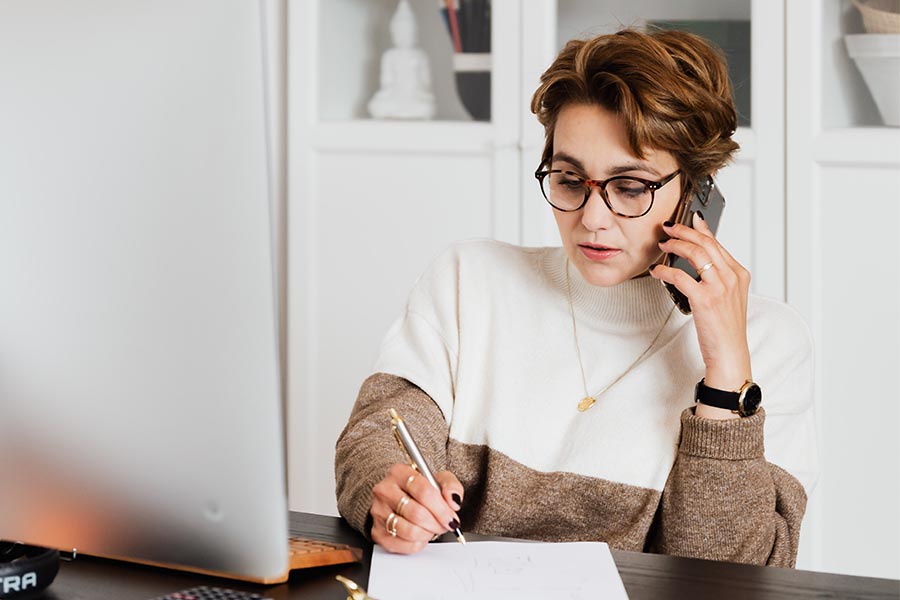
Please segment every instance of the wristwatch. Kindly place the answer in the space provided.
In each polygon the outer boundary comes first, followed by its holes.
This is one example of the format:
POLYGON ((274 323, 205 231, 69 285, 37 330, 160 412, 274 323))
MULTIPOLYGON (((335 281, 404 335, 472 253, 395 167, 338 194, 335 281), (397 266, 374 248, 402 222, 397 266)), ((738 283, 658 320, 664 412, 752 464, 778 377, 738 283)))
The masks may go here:
POLYGON ((709 406, 726 409, 745 417, 754 415, 758 410, 762 401, 762 392, 759 386, 749 379, 737 391, 725 391, 709 387, 705 383, 705 377, 697 383, 695 390, 695 401, 709 406))

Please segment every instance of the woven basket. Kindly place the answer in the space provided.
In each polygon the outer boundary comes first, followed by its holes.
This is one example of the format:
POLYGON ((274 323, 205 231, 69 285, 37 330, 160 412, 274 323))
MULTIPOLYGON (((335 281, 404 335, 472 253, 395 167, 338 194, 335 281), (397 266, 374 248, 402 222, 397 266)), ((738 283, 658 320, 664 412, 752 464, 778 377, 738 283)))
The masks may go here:
POLYGON ((860 10, 863 20, 864 27, 867 33, 892 34, 900 34, 900 0, 852 0, 854 5, 860 10))

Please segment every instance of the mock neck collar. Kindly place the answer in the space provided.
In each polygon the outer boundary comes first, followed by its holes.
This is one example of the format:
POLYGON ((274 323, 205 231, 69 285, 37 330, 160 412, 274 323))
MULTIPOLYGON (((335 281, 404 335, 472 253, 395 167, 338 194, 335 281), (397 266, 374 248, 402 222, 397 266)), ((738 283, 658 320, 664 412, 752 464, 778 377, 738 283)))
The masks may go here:
MULTIPOLYGON (((578 321, 588 321, 606 329, 629 331, 639 331, 660 327, 669 316, 674 305, 662 283, 649 276, 631 279, 614 286, 605 287, 593 285, 585 281, 576 266, 569 264, 569 274, 573 304, 578 321)), ((544 268, 555 288, 559 289, 564 302, 568 302, 566 286, 566 255, 563 247, 553 248, 545 255, 544 268)))

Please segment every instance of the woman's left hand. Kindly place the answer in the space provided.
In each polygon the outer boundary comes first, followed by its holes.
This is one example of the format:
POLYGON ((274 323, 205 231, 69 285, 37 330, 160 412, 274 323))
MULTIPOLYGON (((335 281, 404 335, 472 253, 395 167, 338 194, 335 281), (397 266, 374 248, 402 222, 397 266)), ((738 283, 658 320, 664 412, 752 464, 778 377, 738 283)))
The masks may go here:
MULTIPOLYGON (((752 377, 747 339, 747 305, 751 274, 719 243, 703 218, 695 213, 693 220, 694 228, 679 224, 663 227, 671 239, 658 243, 661 250, 686 258, 697 271, 708 264, 713 265, 701 273, 701 281, 697 281, 680 269, 663 265, 652 267, 651 274, 654 278, 670 283, 680 290, 690 301, 701 353, 706 367, 705 382, 710 387, 723 390, 737 390, 752 377)), ((714 412, 721 409, 714 409, 701 416, 731 417, 730 411, 714 412)))

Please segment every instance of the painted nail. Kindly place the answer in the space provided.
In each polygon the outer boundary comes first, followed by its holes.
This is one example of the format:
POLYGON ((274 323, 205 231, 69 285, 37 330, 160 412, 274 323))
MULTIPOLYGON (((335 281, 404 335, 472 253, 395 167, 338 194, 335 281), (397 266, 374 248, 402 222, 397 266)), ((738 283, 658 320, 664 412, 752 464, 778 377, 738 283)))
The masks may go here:
POLYGON ((663 225, 666 227, 672 227, 674 226, 674 222, 670 221, 665 221, 663 225))
POLYGON ((461 507, 461 504, 462 500, 459 494, 453 492, 452 497, 452 498, 457 505, 461 507))
POLYGON ((650 265, 649 267, 649 271, 652 272, 658 265, 654 263, 655 264, 650 265))
POLYGON ((701 211, 697 210, 696 213, 700 218, 700 219, 705 221, 705 219, 701 211))
POLYGON ((664 243, 670 240, 671 238, 667 236, 662 238, 659 241, 660 244, 664 243))
POLYGON ((453 530, 457 529, 461 526, 460 525, 459 521, 457 519, 453 519, 449 524, 450 529, 453 530))

